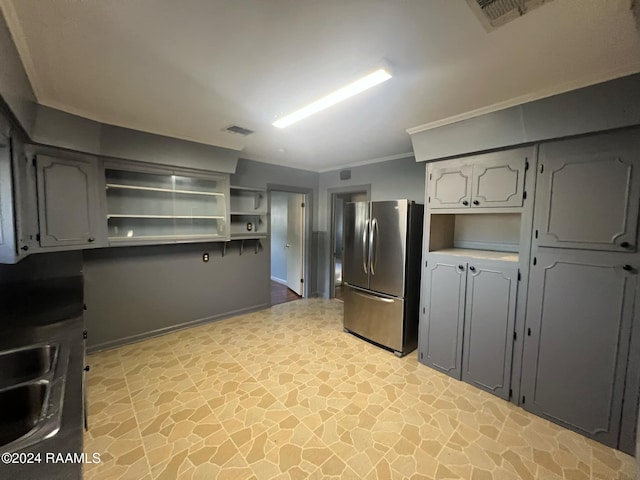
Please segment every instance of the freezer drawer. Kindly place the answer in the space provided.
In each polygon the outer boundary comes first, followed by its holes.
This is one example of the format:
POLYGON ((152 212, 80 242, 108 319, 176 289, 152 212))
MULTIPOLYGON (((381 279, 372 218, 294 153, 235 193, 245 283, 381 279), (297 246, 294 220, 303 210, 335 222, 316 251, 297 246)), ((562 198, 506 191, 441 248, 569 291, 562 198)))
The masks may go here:
POLYGON ((344 308, 344 328, 377 343, 399 352, 403 352, 403 334, 404 300, 402 299, 379 296, 364 290, 345 285, 344 308))

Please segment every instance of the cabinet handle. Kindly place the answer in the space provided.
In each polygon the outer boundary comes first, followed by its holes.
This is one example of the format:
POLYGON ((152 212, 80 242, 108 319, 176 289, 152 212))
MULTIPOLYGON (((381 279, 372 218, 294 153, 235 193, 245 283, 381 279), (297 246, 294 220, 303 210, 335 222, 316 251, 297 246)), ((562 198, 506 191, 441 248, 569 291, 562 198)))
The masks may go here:
POLYGON ((21 250, 26 251, 30 250, 29 249, 29 246, 25 245, 26 246, 22 246, 21 249, 21 250))
POLYGON ((480 203, 478 200, 475 200, 471 203, 474 203, 472 204, 478 206, 480 203))
POLYGON ((630 246, 629 242, 624 241, 620 243, 620 247, 625 248, 630 248, 630 246))
POLYGON ((624 265, 623 265, 622 269, 626 271, 632 271, 632 266, 627 264, 626 264, 624 265))
POLYGON ((475 272, 476 268, 473 266, 471 266, 469 267, 470 271, 475 272))
POLYGON ((470 203, 466 200, 463 200, 462 203, 464 206, 468 206, 469 204, 470 203))
POLYGON ((90 237, 89 239, 88 237, 88 242, 94 242, 95 240, 95 238, 94 237, 90 237))
POLYGON ((464 271, 464 266, 462 265, 458 265, 458 269, 462 271, 463 269, 464 271))

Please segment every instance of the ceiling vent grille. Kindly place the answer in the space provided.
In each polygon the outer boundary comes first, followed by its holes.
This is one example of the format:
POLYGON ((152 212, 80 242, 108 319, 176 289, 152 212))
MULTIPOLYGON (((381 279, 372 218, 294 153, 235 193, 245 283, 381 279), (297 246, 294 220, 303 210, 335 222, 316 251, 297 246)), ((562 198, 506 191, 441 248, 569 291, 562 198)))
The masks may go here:
POLYGON ((523 15, 532 10, 552 0, 467 0, 473 11, 479 18, 487 30, 491 30, 518 18, 523 15))
POLYGON ((225 128, 224 131, 235 134, 239 134, 245 136, 247 136, 254 133, 254 131, 237 125, 232 125, 225 128))

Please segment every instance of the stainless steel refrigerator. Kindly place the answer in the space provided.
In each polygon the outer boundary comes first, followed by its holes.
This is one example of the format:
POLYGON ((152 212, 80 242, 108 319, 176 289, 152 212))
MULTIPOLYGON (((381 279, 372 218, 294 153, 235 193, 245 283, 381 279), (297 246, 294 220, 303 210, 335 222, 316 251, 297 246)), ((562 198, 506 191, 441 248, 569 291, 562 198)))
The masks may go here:
POLYGON ((344 304, 344 329, 393 351, 399 356, 405 355, 417 347, 423 217, 423 205, 405 200, 395 201, 361 202, 346 203, 344 211, 344 255, 343 274, 345 283, 344 304))

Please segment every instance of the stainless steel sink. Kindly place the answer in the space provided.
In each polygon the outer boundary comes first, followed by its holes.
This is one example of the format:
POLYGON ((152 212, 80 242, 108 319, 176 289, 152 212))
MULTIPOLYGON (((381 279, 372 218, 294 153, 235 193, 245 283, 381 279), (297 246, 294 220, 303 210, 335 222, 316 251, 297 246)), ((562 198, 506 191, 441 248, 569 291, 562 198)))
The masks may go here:
POLYGON ((48 343, 4 351, 0 351, 0 451, 7 452, 16 451, 37 443, 56 434, 60 427, 69 354, 67 346, 55 343, 48 343))
POLYGON ((43 415, 46 397, 48 392, 48 385, 46 381, 27 384, 12 388, 0 391, 0 445, 6 445, 26 435, 34 429, 38 424, 43 415))
POLYGON ((56 345, 45 344, 41 345, 0 352, 0 389, 41 378, 47 375, 53 367, 57 358, 58 346, 56 345))

